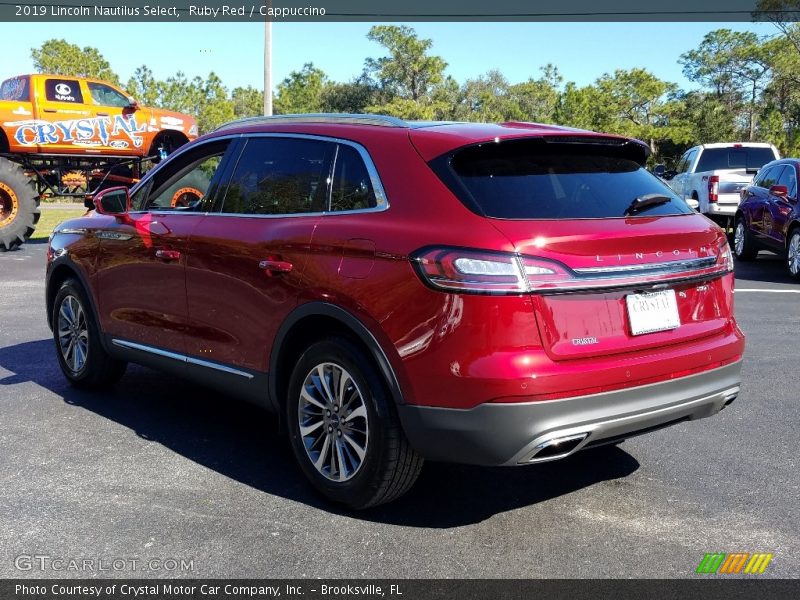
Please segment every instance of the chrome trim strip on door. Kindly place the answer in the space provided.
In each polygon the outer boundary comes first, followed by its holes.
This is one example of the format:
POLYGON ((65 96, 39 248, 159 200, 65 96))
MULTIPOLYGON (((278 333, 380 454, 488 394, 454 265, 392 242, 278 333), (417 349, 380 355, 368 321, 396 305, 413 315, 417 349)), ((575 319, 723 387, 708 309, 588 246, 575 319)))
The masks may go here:
POLYGON ((112 339, 112 344, 123 348, 136 350, 195 365, 220 371, 250 379, 254 377, 252 374, 215 363, 168 351, 128 341, 116 339, 112 339))

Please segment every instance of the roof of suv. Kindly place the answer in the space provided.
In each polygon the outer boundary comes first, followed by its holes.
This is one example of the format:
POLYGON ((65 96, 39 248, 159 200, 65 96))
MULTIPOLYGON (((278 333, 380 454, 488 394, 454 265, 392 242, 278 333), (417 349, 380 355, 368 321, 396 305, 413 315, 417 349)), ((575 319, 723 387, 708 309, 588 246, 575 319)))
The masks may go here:
POLYGON ((526 137, 553 138, 570 141, 587 141, 615 145, 634 143, 642 154, 641 163, 649 153, 649 147, 643 142, 622 136, 606 134, 556 125, 524 122, 484 123, 444 121, 409 121, 390 116, 371 114, 318 113, 252 117, 231 122, 216 129, 211 135, 238 133, 278 132, 316 134, 321 135, 332 134, 353 138, 361 137, 353 134, 358 131, 369 134, 397 134, 409 136, 426 161, 459 147, 473 144, 526 137))

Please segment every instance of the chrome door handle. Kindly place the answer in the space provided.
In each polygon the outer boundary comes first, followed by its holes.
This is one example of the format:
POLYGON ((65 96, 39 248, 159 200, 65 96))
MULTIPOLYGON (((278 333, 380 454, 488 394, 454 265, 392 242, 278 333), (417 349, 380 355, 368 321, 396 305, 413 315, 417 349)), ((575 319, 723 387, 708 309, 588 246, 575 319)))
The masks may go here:
POLYGON ((293 264, 289 262, 280 260, 263 260, 259 262, 259 268, 266 271, 269 274, 275 274, 292 272, 293 264))
POLYGON ((176 250, 168 250, 160 249, 155 252, 155 256, 160 259, 168 261, 172 261, 179 260, 181 256, 181 252, 176 250))

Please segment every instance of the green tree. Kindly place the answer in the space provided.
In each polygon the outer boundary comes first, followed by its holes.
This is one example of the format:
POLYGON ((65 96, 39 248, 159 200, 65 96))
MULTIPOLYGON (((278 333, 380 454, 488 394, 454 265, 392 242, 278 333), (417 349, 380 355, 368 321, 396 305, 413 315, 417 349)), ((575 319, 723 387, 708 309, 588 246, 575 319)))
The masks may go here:
POLYGON ((378 43, 388 51, 388 56, 377 58, 367 58, 365 62, 365 71, 372 78, 382 97, 377 103, 366 108, 370 112, 386 113, 409 118, 434 118, 446 108, 434 100, 438 87, 444 80, 444 70, 448 64, 440 57, 427 54, 433 45, 431 39, 420 39, 413 28, 406 26, 381 25, 372 27, 367 35, 368 39, 378 43))
POLYGON ((648 142, 654 154, 658 152, 658 143, 665 140, 673 139, 686 133, 679 128, 672 126, 670 119, 670 107, 666 96, 678 90, 676 85, 659 79, 647 70, 639 68, 628 70, 616 70, 613 76, 607 74, 597 80, 599 100, 610 112, 611 121, 606 128, 610 132, 617 133, 641 139, 648 142))
POLYGON ((128 81, 126 88, 128 92, 140 103, 147 106, 156 106, 160 104, 162 91, 162 83, 156 81, 151 70, 147 66, 143 65, 135 70, 134 74, 128 81))
POLYGON ((456 107, 454 116, 456 120, 487 122, 499 122, 522 119, 523 115, 519 103, 511 92, 511 85, 499 70, 492 70, 475 79, 467 80, 461 90, 459 103, 456 107))
POLYGON ((555 113, 557 123, 582 129, 597 130, 602 129, 612 120, 607 113, 607 107, 601 103, 599 91, 595 86, 578 87, 574 82, 568 82, 565 87, 560 97, 555 113))
POLYGON ((275 114, 290 114, 313 113, 321 112, 323 104, 323 91, 327 84, 327 77, 321 69, 317 68, 311 63, 306 63, 300 71, 293 71, 277 86, 277 93, 274 104, 275 114))
POLYGON ((246 87, 237 87, 232 90, 231 94, 234 116, 238 119, 263 115, 264 101, 263 91, 248 86, 246 87))
POLYGON ((698 48, 681 55, 680 63, 687 78, 701 84, 714 91, 717 97, 726 103, 733 119, 740 120, 748 132, 748 137, 752 140, 756 138, 756 123, 760 94, 768 83, 771 66, 771 53, 769 45, 753 32, 737 32, 726 29, 719 29, 708 33, 698 48))
POLYGON ((559 89, 563 82, 563 78, 556 67, 550 63, 540 68, 542 75, 538 80, 530 79, 525 82, 511 86, 509 90, 510 94, 518 106, 524 120, 542 123, 552 123, 556 121, 556 113, 560 98, 560 93, 559 89))
POLYGON ((328 83, 323 89, 321 95, 321 112, 344 113, 365 113, 368 107, 379 102, 379 91, 375 85, 370 82, 368 77, 362 76, 349 82, 341 83, 328 83))
POLYGON ((96 48, 90 47, 81 48, 77 45, 68 43, 63 39, 51 39, 44 42, 41 47, 31 49, 31 56, 36 70, 41 73, 95 78, 110 82, 114 84, 119 84, 119 79, 117 75, 111 68, 109 63, 96 48))
POLYGON ((227 91, 220 78, 212 71, 205 80, 197 76, 192 83, 192 96, 196 102, 195 111, 199 130, 204 133, 210 131, 235 118, 234 103, 229 99, 227 91))

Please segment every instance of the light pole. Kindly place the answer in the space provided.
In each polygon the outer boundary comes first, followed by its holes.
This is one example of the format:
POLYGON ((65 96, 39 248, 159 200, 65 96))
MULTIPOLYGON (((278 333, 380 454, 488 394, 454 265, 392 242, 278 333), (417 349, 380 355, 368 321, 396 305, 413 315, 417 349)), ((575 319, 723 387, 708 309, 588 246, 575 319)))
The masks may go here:
MULTIPOLYGON (((272 35, 272 24, 269 15, 267 15, 265 23, 264 52, 264 115, 269 116, 273 115, 272 102, 272 35)), ((267 2, 268 7, 272 2, 267 2)))

